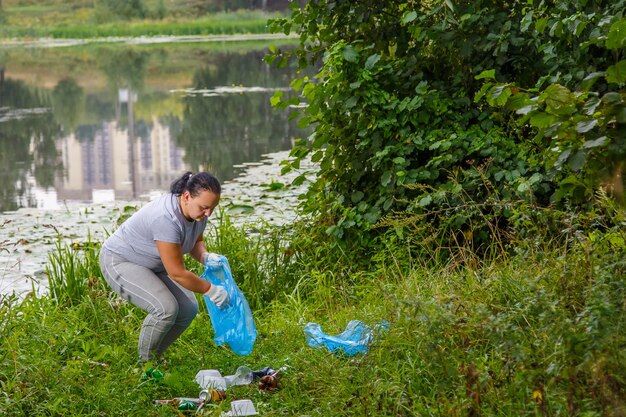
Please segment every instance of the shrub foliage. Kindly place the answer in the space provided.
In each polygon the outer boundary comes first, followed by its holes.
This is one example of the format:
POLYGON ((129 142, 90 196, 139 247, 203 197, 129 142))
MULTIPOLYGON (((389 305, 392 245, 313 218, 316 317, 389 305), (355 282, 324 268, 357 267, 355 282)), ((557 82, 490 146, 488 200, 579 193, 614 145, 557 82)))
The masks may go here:
MULTIPOLYGON (((295 59, 302 68, 321 62, 317 76, 295 79, 292 84, 302 97, 286 99, 279 91, 272 100, 278 108, 306 102, 297 116, 301 125, 314 125, 314 134, 298 141, 284 170, 297 168, 302 158, 309 157, 321 164, 316 180, 304 198, 303 208, 329 223, 328 232, 340 237, 350 229, 368 230, 373 225, 399 225, 398 218, 425 220, 437 230, 455 230, 445 238, 448 242, 471 241, 480 244, 489 240, 493 230, 507 230, 516 201, 543 207, 555 204, 562 208, 587 208, 591 195, 620 175, 624 153, 626 109, 623 87, 626 76, 626 62, 623 58, 626 20, 622 15, 626 1, 463 1, 321 0, 294 9, 292 16, 271 21, 273 31, 300 34, 300 47, 292 51, 274 50, 265 61, 283 66, 295 59), (490 226, 475 228, 476 219, 487 216, 490 226)), ((620 193, 621 179, 612 189, 620 193)))

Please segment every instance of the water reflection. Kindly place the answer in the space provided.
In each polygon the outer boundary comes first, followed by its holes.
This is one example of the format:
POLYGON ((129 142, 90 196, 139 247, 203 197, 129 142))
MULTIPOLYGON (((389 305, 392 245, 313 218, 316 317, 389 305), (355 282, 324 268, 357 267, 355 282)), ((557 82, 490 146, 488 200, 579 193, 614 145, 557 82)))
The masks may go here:
POLYGON ((235 178, 237 164, 259 160, 262 154, 291 148, 292 138, 304 135, 290 120, 288 112, 279 112, 271 107, 269 100, 274 90, 286 88, 294 76, 293 69, 272 69, 262 62, 265 47, 244 51, 215 52, 199 45, 183 47, 179 44, 174 47, 145 48, 122 46, 105 46, 71 49, 5 51, 0 58, 0 213, 24 207, 54 207, 64 200, 92 201, 137 199, 154 190, 163 190, 185 170, 211 170, 223 181, 235 178))

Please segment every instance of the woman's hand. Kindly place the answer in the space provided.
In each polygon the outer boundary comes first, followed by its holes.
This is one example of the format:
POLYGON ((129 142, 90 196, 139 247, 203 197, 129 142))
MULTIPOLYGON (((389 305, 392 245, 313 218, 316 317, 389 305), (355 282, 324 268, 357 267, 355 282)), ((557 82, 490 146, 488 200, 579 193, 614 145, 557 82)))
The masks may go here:
POLYGON ((219 308, 228 303, 229 299, 228 293, 224 287, 213 284, 211 284, 210 289, 203 294, 208 296, 211 301, 219 308))
POLYGON ((219 262, 220 260, 219 256, 217 254, 208 252, 204 252, 202 256, 202 264, 204 265, 210 260, 215 262, 219 262))

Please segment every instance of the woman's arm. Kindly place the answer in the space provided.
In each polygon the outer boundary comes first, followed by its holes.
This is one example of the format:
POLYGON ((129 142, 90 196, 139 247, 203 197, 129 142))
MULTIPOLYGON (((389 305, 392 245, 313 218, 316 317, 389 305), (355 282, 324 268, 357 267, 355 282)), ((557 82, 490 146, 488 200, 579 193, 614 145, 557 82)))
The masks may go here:
POLYGON ((203 238, 202 234, 200 234, 194 246, 190 252, 189 254, 196 260, 201 263, 203 263, 204 259, 203 258, 208 251, 207 251, 203 238))
MULTIPOLYGON (((187 270, 184 265, 182 250, 180 244, 160 241, 157 240, 156 243, 158 251, 169 277, 181 285, 185 288, 198 293, 206 293, 211 287, 210 283, 202 279, 195 274, 187 270)), ((191 252, 195 253, 201 240, 200 238, 191 252)), ((205 252, 204 244, 202 241, 202 246, 205 252)), ((193 256, 197 259, 195 254, 193 256)))

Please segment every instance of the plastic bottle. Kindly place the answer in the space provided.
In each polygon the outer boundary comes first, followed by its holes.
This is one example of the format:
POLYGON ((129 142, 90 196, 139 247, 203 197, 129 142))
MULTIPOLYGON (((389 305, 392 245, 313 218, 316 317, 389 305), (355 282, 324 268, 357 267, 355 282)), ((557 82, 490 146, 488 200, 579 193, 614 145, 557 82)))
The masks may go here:
POLYGON ((224 391, 215 389, 207 390, 205 389, 200 392, 198 398, 182 397, 177 397, 172 399, 156 400, 153 402, 156 404, 168 404, 176 406, 180 410, 199 410, 207 403, 220 401, 226 399, 226 394, 224 391))
POLYGON ((164 404, 168 404, 173 405, 177 407, 182 410, 191 410, 195 409, 204 402, 204 401, 199 398, 195 398, 177 397, 177 398, 161 400, 155 400, 154 403, 163 405, 164 404))
POLYGON ((246 385, 251 383, 254 379, 253 372, 248 366, 239 366, 234 375, 225 376, 224 379, 226 383, 227 388, 232 386, 241 385, 246 385))

